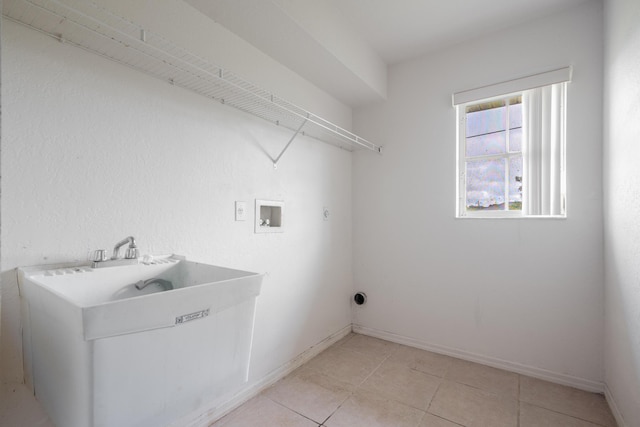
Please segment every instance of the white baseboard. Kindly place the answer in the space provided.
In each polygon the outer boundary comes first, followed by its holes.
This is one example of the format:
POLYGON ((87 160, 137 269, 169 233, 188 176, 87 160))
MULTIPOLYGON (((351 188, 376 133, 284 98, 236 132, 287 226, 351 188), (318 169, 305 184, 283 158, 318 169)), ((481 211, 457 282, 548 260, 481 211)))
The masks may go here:
POLYGON ((427 350, 432 352, 446 355, 521 374, 572 387, 591 392, 601 393, 605 392, 604 383, 572 376, 534 367, 476 354, 453 348, 428 343, 389 332, 370 328, 354 324, 353 329, 354 332, 421 349, 427 350))
POLYGON ((205 406, 191 414, 171 424, 170 427, 208 427, 213 422, 217 420, 241 405, 278 381, 347 335, 352 331, 352 325, 350 324, 331 335, 315 345, 309 348, 290 361, 281 366, 254 383, 249 384, 230 398, 209 407, 205 406))
POLYGON ((619 410, 611 392, 606 383, 604 385, 604 392, 606 400, 619 427, 628 427, 624 420, 620 411, 619 410))

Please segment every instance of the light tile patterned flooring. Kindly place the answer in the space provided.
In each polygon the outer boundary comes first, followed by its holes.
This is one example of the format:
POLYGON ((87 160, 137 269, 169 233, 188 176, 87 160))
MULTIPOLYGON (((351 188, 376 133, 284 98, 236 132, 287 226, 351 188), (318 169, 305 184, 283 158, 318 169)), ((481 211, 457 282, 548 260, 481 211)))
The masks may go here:
POLYGON ((273 386, 216 422, 212 427, 247 427, 251 426, 288 427, 410 427, 538 427, 615 427, 616 423, 603 396, 578 390, 505 371, 357 334, 351 334, 346 337, 273 386))

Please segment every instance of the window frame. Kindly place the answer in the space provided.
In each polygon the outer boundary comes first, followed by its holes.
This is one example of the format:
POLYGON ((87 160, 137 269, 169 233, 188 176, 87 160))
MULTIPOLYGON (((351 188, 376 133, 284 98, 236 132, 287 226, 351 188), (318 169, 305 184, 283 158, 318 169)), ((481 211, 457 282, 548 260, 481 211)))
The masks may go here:
MULTIPOLYGON (((456 108, 456 205, 455 218, 494 218, 563 219, 568 218, 567 171, 566 155, 568 142, 567 121, 568 86, 572 82, 573 66, 568 66, 549 70, 491 84, 491 83, 452 93, 452 106, 456 108), (527 214, 523 211, 474 211, 484 213, 471 215, 466 210, 466 181, 463 193, 461 189, 461 173, 465 171, 463 161, 461 166, 460 139, 462 121, 467 114, 460 115, 462 105, 476 104, 486 100, 501 98, 556 84, 563 84, 562 88, 563 92, 558 103, 560 114, 558 118, 561 128, 560 164, 558 171, 560 178, 561 213, 545 214, 527 214)), ((535 169, 540 161, 539 156, 527 157, 527 148, 523 145, 523 209, 526 201, 540 192, 539 181, 534 181, 534 193, 527 195, 528 187, 532 184, 527 184, 527 164, 533 161, 535 169)), ((548 134, 542 142, 548 144, 548 134)), ((534 149, 535 153, 539 149, 537 141, 534 149)))
POLYGON ((520 157, 524 159, 524 155, 522 150, 518 152, 510 152, 509 111, 509 100, 514 97, 523 96, 524 90, 514 92, 468 102, 456 105, 457 129, 457 141, 456 145, 457 165, 457 183, 456 218, 517 218, 530 217, 523 214, 522 210, 484 210, 471 211, 467 210, 466 201, 466 165, 467 161, 503 159, 506 159, 505 172, 505 206, 509 206, 509 190, 508 183, 510 174, 509 165, 511 158, 520 157), (466 110, 468 106, 488 103, 502 100, 506 100, 507 112, 505 120, 507 125, 506 130, 505 153, 480 156, 466 156, 467 143, 466 132, 467 115, 466 110))

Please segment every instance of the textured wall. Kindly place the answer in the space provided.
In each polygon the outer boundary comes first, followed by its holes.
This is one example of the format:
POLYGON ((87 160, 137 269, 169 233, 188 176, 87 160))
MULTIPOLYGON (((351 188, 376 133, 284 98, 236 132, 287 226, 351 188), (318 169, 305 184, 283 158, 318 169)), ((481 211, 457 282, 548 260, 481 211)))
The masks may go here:
POLYGON ((67 45, 10 22, 3 22, 2 245, 2 360, 6 380, 22 380, 19 302, 14 267, 85 259, 88 249, 110 248, 124 236, 135 235, 142 253, 178 253, 197 261, 267 273, 258 302, 251 378, 259 378, 350 323, 351 261, 351 154, 331 146, 300 136, 283 157, 276 171, 264 151, 274 157, 290 138, 290 132, 67 45), (286 231, 281 234, 254 234, 252 221, 234 222, 234 200, 245 200, 252 209, 255 198, 285 200, 286 231), (331 221, 322 221, 323 205, 331 208, 331 221))
POLYGON ((424 58, 395 66, 390 71, 388 102, 354 111, 354 130, 384 145, 384 157, 354 156, 354 282, 369 298, 367 305, 356 311, 355 323, 373 330, 386 332, 509 368, 523 369, 586 388, 602 389, 603 297, 603 253, 601 161, 602 67, 602 4, 594 0, 578 8, 440 51, 424 58), (523 219, 514 220, 487 220, 455 219, 456 173, 456 113, 450 102, 452 93, 566 66, 574 65, 574 78, 568 89, 568 139, 567 146, 568 218, 564 220, 523 219))
POLYGON ((625 426, 640 426, 640 218, 637 211, 640 206, 640 147, 637 143, 640 139, 640 59, 640 3, 635 0, 613 0, 606 2, 605 38, 606 42, 605 69, 605 106, 604 110, 605 126, 604 138, 605 156, 604 165, 605 187, 605 258, 606 262, 605 349, 605 380, 608 390, 610 401, 614 402, 619 416, 623 416, 625 426))

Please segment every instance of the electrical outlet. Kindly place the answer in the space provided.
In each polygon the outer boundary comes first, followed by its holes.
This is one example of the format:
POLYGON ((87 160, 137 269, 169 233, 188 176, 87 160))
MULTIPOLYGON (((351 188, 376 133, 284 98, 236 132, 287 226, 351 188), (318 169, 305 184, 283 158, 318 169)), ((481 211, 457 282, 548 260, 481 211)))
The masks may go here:
POLYGON ((236 201, 235 204, 235 220, 238 221, 246 221, 247 217, 247 209, 246 202, 242 201, 236 201))

